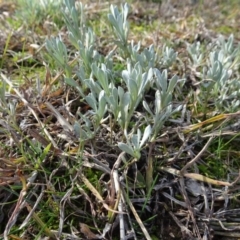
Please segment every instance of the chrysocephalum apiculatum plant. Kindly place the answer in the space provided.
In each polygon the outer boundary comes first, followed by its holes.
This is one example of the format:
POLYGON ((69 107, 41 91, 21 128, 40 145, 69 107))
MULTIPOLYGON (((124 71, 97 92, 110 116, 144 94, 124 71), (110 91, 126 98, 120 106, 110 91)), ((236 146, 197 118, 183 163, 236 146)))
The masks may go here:
POLYGON ((239 87, 240 85, 239 80, 239 76, 236 75, 236 71, 239 67, 240 49, 239 45, 234 47, 234 38, 232 34, 226 42, 223 37, 219 37, 218 41, 215 43, 210 43, 206 50, 203 51, 199 42, 192 44, 188 44, 187 49, 189 54, 191 58, 190 65, 196 76, 200 78, 199 85, 200 83, 200 91, 198 95, 197 101, 203 106, 203 112, 206 114, 209 105, 209 101, 213 101, 210 105, 214 111, 219 112, 232 112, 236 111, 239 107, 240 103, 239 99, 240 95, 239 87), (234 71, 235 75, 232 75, 234 71))
POLYGON ((18 0, 17 3, 19 7, 16 11, 16 16, 18 20, 18 22, 21 22, 25 27, 30 28, 36 27, 40 26, 43 22, 47 23, 49 16, 54 20, 54 23, 52 23, 52 27, 54 30, 58 30, 58 27, 61 27, 63 23, 62 18, 58 13, 61 11, 61 7, 63 0, 34 0, 30 1, 26 0, 18 0))
POLYGON ((178 81, 177 76, 173 77, 168 84, 167 69, 162 72, 155 68, 159 62, 163 62, 167 66, 174 62, 177 56, 173 49, 165 47, 162 55, 162 59, 159 58, 152 45, 140 51, 140 42, 134 45, 133 41, 128 41, 129 29, 129 25, 127 18, 129 11, 128 3, 121 6, 121 12, 117 7, 112 5, 108 17, 109 23, 116 39, 115 43, 119 46, 119 54, 123 53, 122 57, 126 57, 126 70, 122 70, 122 86, 118 86, 113 76, 116 76, 112 67, 113 62, 111 51, 105 59, 95 49, 94 33, 87 25, 84 13, 84 8, 83 4, 79 3, 77 8, 73 1, 66 1, 63 13, 68 32, 70 43, 76 48, 79 65, 77 72, 81 85, 86 86, 90 91, 89 95, 85 96, 79 84, 72 78, 73 73, 72 69, 69 65, 65 45, 60 38, 52 39, 47 41, 47 48, 51 55, 55 60, 59 67, 65 70, 65 81, 69 84, 77 89, 81 95, 91 107, 95 117, 95 130, 97 129, 102 120, 111 114, 114 122, 118 123, 126 140, 132 139, 133 132, 129 129, 129 125, 137 107, 143 104, 149 114, 150 119, 147 123, 153 124, 154 136, 156 137, 158 132, 163 124, 171 115, 174 112, 171 104, 174 88, 178 81), (153 114, 147 105, 147 103, 143 101, 145 93, 151 88, 156 88, 155 112, 153 114))

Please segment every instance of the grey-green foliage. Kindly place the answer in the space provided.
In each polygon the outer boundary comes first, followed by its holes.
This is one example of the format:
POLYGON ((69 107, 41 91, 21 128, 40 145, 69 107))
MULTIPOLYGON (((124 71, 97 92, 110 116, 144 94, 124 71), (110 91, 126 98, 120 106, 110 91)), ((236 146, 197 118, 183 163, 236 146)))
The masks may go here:
POLYGON ((132 40, 130 43, 128 43, 129 25, 127 18, 129 11, 129 6, 126 2, 125 4, 121 6, 121 11, 115 6, 111 5, 110 10, 110 14, 108 14, 108 18, 110 25, 117 40, 114 42, 117 44, 124 54, 125 59, 127 57, 131 60, 132 64, 140 63, 141 67, 146 71, 155 66, 157 59, 157 54, 155 53, 154 46, 152 45, 140 52, 141 45, 139 41, 136 45, 132 40))
MULTIPOLYGON (((129 7, 127 3, 125 3, 125 4, 121 6, 121 10, 120 12, 116 6, 111 5, 110 10, 111 13, 108 16, 109 23, 113 30, 113 34, 115 35, 118 40, 116 41, 115 42, 125 54, 125 56, 129 57, 130 58, 132 63, 134 64, 138 62, 139 62, 143 69, 146 70, 155 66, 157 59, 157 55, 155 52, 153 45, 152 45, 140 52, 140 49, 141 45, 139 41, 136 45, 132 40, 129 45, 129 42, 128 44, 129 24, 127 18, 129 11, 129 7)), ((172 59, 174 54, 170 53, 169 57, 168 55, 168 61, 170 57, 172 59)), ((166 56, 166 53, 163 55, 166 56)))
POLYGON ((109 78, 108 76, 110 73, 106 67, 106 65, 102 63, 101 66, 102 67, 98 67, 96 63, 93 63, 92 66, 91 65, 93 75, 96 77, 97 81, 100 85, 101 87, 104 91, 107 96, 111 95, 110 94, 109 82, 109 78))
POLYGON ((117 39, 116 43, 121 51, 119 52, 125 61, 125 68, 122 72, 113 71, 114 62, 112 60, 114 52, 110 51, 106 57, 101 56, 95 49, 95 36, 92 30, 87 27, 84 12, 84 7, 80 2, 77 9, 73 0, 69 1, 65 0, 65 5, 63 9, 63 14, 64 20, 68 29, 68 36, 71 43, 75 50, 75 55, 78 64, 74 68, 68 65, 69 60, 66 47, 61 38, 52 39, 47 41, 47 49, 58 66, 65 70, 65 82, 78 90, 81 97, 91 106, 92 110, 85 114, 89 117, 80 114, 82 120, 75 122, 74 129, 75 135, 85 140, 95 136, 100 127, 102 122, 109 117, 110 113, 113 117, 113 123, 118 124, 127 143, 119 143, 120 149, 127 152, 138 159, 143 145, 152 133, 151 140, 155 139, 164 123, 171 115, 180 108, 174 109, 172 103, 173 92, 179 80, 175 75, 170 79, 168 79, 167 69, 161 72, 155 68, 157 64, 164 64, 165 67, 170 67, 177 58, 177 54, 172 48, 164 47, 161 56, 156 53, 153 45, 142 49, 140 42, 136 44, 132 41, 128 43, 129 25, 127 18, 130 7, 126 4, 122 5, 121 10, 112 5, 108 17, 113 32, 117 39), (150 119, 146 120, 140 125, 145 126, 148 121, 149 126, 145 130, 141 141, 141 131, 136 128, 129 129, 130 124, 137 108, 141 103, 150 114, 150 119), (147 103, 143 101, 146 93, 149 89, 154 87, 156 91, 155 98, 155 109, 153 113, 147 103), (116 76, 120 77, 121 86, 117 86, 116 76), (72 77, 73 73, 73 68, 79 81, 72 77), (83 88, 87 88, 89 91, 88 95, 85 95, 83 88), (137 134, 133 133, 137 130, 137 134))
POLYGON ((69 34, 69 39, 70 41, 77 50, 79 48, 78 43, 79 40, 80 41, 84 44, 85 43, 89 44, 86 46, 88 47, 90 46, 88 45, 93 43, 93 36, 85 41, 86 37, 85 35, 88 30, 86 26, 84 7, 82 3, 78 1, 78 8, 76 8, 75 4, 75 0, 64 0, 65 6, 62 12, 63 14, 64 20, 68 30, 69 34))
POLYGON ((93 109, 95 116, 94 122, 95 128, 95 132, 99 126, 100 123, 103 118, 106 111, 106 104, 105 93, 103 89, 99 94, 97 97, 93 92, 92 92, 87 95, 85 99, 89 105, 93 109))
POLYGON ((158 69, 154 69, 155 80, 155 84, 157 89, 155 93, 154 112, 151 110, 147 102, 143 100, 143 105, 147 112, 149 113, 153 120, 152 135, 151 141, 154 141, 166 120, 168 120, 171 115, 180 110, 182 106, 180 104, 177 108, 173 109, 172 100, 173 92, 178 82, 178 78, 175 74, 168 82, 168 72, 166 69, 161 73, 158 69))
POLYGON ((84 5, 80 2, 77 3, 73 0, 65 0, 65 7, 62 12, 63 14, 64 20, 68 30, 68 34, 70 42, 75 48, 78 52, 77 53, 79 56, 79 64, 84 66, 84 70, 86 74, 90 74, 91 70, 91 66, 93 61, 97 61, 101 58, 98 53, 95 49, 95 35, 91 28, 87 26, 86 21, 84 9, 84 5), (77 4, 77 8, 76 5, 77 4))
POLYGON ((234 36, 231 34, 227 41, 225 40, 223 36, 220 36, 217 42, 217 45, 220 50, 220 54, 222 59, 223 64, 225 65, 225 63, 227 64, 226 67, 231 68, 237 70, 240 64, 240 56, 239 51, 240 53, 240 48, 239 43, 237 46, 234 42, 234 36))
POLYGON ((108 18, 111 25, 113 29, 113 32, 117 39, 116 44, 124 50, 126 50, 127 43, 129 31, 129 24, 127 20, 127 18, 129 11, 129 6, 126 2, 125 4, 121 6, 121 13, 119 10, 117 6, 111 5, 110 8, 110 13, 108 14, 108 18))
POLYGON ((141 52, 140 51, 141 44, 139 41, 136 45, 132 40, 129 45, 128 43, 127 49, 128 47, 128 51, 130 54, 131 62, 134 63, 139 63, 144 70, 147 70, 151 68, 155 67, 156 63, 158 60, 158 56, 154 49, 154 47, 155 46, 151 45, 147 48, 143 48, 145 49, 141 52))
POLYGON ((60 36, 56 38, 52 38, 47 40, 46 43, 46 47, 48 52, 55 62, 60 69, 65 69, 65 71, 68 77, 71 75, 71 70, 69 64, 68 66, 68 61, 69 59, 67 50, 66 46, 63 42, 60 36))
POLYGON ((202 64, 203 56, 201 48, 201 46, 200 42, 196 42, 192 44, 187 43, 187 50, 191 58, 193 66, 191 66, 195 69, 196 68, 202 64))
POLYGON ((222 110, 230 112, 235 111, 239 108, 240 91, 239 86, 240 86, 239 81, 236 77, 232 76, 235 71, 239 66, 240 46, 233 46, 234 38, 232 34, 226 42, 223 38, 224 37, 220 37, 216 49, 209 54, 208 64, 207 79, 211 79, 215 84, 211 84, 212 90, 211 92, 215 100, 215 104, 217 108, 220 112, 222 110))
POLYGON ((162 59, 162 63, 166 68, 171 66, 176 60, 177 58, 177 54, 178 56, 177 52, 173 51, 175 50, 167 46, 164 46, 163 49, 162 59))
POLYGON ((93 126, 91 119, 91 113, 86 114, 88 115, 84 115, 80 113, 79 112, 80 117, 80 121, 75 121, 75 122, 73 127, 75 136, 81 140, 82 141, 88 140, 94 138, 95 134, 91 129, 93 126))
POLYGON ((16 14, 19 20, 20 18, 26 26, 30 26, 40 24, 44 24, 44 21, 48 20, 50 18, 55 18, 55 19, 57 23, 57 17, 60 21, 60 18, 58 18, 57 14, 60 11, 63 0, 40 0, 42 1, 36 0, 18 0, 19 10, 16 11, 16 14))
POLYGON ((129 154, 133 157, 137 159, 138 159, 141 157, 141 153, 140 152, 145 143, 150 136, 151 134, 151 126, 149 125, 145 128, 143 136, 143 138, 140 129, 137 130, 137 134, 133 134, 128 141, 128 143, 127 144, 120 142, 118 143, 118 147, 123 151, 129 154))
POLYGON ((154 69, 155 77, 155 82, 157 89, 158 89, 160 98, 159 105, 160 110, 162 110, 169 105, 172 101, 172 94, 177 83, 178 79, 179 78, 175 75, 169 80, 169 84, 168 81, 168 72, 165 68, 162 73, 157 69, 154 69))
POLYGON ((209 99, 213 100, 217 111, 225 111, 229 112, 236 111, 239 107, 240 104, 239 99, 240 98, 239 81, 233 74, 239 67, 240 59, 240 47, 235 45, 234 44, 234 38, 232 34, 226 41, 222 36, 218 38, 217 44, 210 44, 209 48, 210 52, 205 54, 204 58, 206 58, 206 63, 202 63, 203 55, 201 52, 201 43, 195 43, 191 45, 187 48, 192 60, 192 65, 191 67, 195 70, 197 75, 201 78, 200 87, 201 87, 200 92, 198 96, 198 100, 206 106, 209 99), (199 70, 198 66, 202 66, 202 71, 199 70))
POLYGON ((121 108, 121 117, 125 116, 124 117, 124 121, 122 121, 122 123, 124 122, 124 129, 126 135, 127 128, 135 110, 139 104, 143 99, 144 93, 145 93, 145 89, 149 82, 152 80, 153 72, 151 68, 146 72, 143 72, 141 66, 139 62, 134 65, 134 67, 133 68, 130 62, 129 62, 127 66, 127 70, 123 70, 122 73, 122 77, 127 88, 128 92, 125 93, 123 101, 123 105, 121 108))
POLYGON ((130 62, 129 62, 127 66, 127 70, 123 70, 122 73, 122 77, 126 86, 128 90, 131 95, 131 108, 135 109, 138 105, 140 101, 141 101, 147 85, 149 81, 151 81, 153 74, 152 68, 150 68, 147 72, 143 72, 142 68, 139 62, 137 62, 133 68, 130 62))

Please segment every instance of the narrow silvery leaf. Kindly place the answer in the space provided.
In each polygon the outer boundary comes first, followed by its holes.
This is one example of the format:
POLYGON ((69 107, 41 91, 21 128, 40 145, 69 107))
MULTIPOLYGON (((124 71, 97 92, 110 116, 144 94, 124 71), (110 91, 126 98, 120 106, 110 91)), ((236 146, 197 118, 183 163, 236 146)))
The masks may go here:
POLYGON ((122 8, 123 16, 123 17, 126 22, 127 18, 129 10, 129 6, 126 2, 122 8))
MULTIPOLYGON (((135 73, 136 71, 136 75, 141 76, 142 76, 142 72, 143 70, 141 64, 138 62, 137 62, 134 67, 135 73)), ((139 80, 141 80, 140 78, 139 80)))
POLYGON ((119 114, 119 107, 116 101, 115 102, 115 98, 111 96, 109 99, 111 101, 110 108, 116 120, 117 118, 118 120, 119 114))
POLYGON ((112 13, 114 18, 116 19, 119 14, 119 12, 116 6, 115 6, 111 4, 110 9, 111 13, 112 13))
POLYGON ((90 79, 86 79, 84 80, 84 84, 85 84, 90 88, 91 92, 95 94, 95 95, 99 95, 102 90, 97 81, 96 83, 91 77, 90 79))
POLYGON ((217 82, 221 77, 222 73, 222 65, 219 61, 215 61, 212 67, 213 68, 210 68, 208 72, 208 76, 213 79, 213 80, 217 82))
POLYGON ((216 62, 218 59, 218 52, 214 51, 215 52, 211 52, 209 55, 209 59, 212 66, 213 65, 215 61, 216 62))
POLYGON ((98 114, 100 118, 102 118, 105 112, 106 102, 104 94, 104 90, 102 90, 99 95, 99 103, 98 114))
POLYGON ((121 112, 120 120, 122 121, 122 127, 125 126, 127 126, 129 123, 127 119, 128 119, 128 113, 130 101, 130 96, 129 92, 128 92, 124 94, 120 102, 120 106, 121 112))
POLYGON ((102 87, 108 95, 109 92, 109 88, 108 77, 107 72, 102 71, 104 70, 99 69, 98 76, 99 81, 102 87))
POLYGON ((177 83, 178 78, 177 77, 175 74, 170 80, 169 82, 168 91, 167 89, 168 94, 172 93, 177 83))
POLYGON ((140 141, 139 142, 138 135, 137 134, 133 134, 131 138, 131 142, 134 147, 134 151, 135 149, 139 149, 139 145, 140 141))
POLYGON ((177 55, 172 48, 166 47, 164 51, 163 60, 164 58, 164 64, 168 65, 168 66, 172 64, 176 59, 177 55))
POLYGON ((131 97, 130 99, 130 94, 131 93, 128 92, 124 93, 122 101, 123 106, 128 106, 129 105, 131 100, 130 101, 131 97))
POLYGON ((164 100, 163 108, 169 105, 170 103, 171 105, 172 99, 172 94, 168 94, 166 98, 165 96, 166 100, 165 102, 164 100))
POLYGON ((150 81, 152 79, 153 75, 153 69, 151 68, 149 68, 147 75, 147 80, 150 81))
POLYGON ((94 97, 92 93, 89 93, 87 97, 86 95, 86 100, 87 102, 96 113, 97 111, 97 104, 95 103, 97 103, 95 98, 94 97))
POLYGON ((150 68, 147 73, 144 73, 142 79, 143 79, 140 86, 139 90, 139 94, 143 93, 144 90, 147 85, 151 80, 153 76, 153 70, 154 69, 150 68))
POLYGON ((115 51, 114 50, 114 49, 110 51, 107 55, 106 57, 105 55, 104 61, 106 65, 107 68, 111 70, 112 70, 113 66, 113 56, 115 51))
POLYGON ((131 78, 129 81, 129 91, 131 95, 131 98, 135 101, 136 100, 138 96, 138 92, 137 85, 131 78))
POLYGON ((79 86, 75 80, 71 78, 64 78, 64 81, 69 85, 76 88, 78 86, 79 86))
POLYGON ((219 83, 223 86, 225 84, 229 77, 228 72, 225 70, 223 70, 222 75, 219 81, 219 83))
POLYGON ((122 14, 120 13, 117 18, 116 21, 118 25, 117 24, 117 29, 120 34, 122 35, 123 33, 123 23, 122 14))
POLYGON ((69 37, 70 42, 78 51, 79 49, 78 40, 73 34, 71 30, 68 35, 69 37))
POLYGON ((124 111, 124 114, 125 118, 128 114, 128 109, 130 102, 130 96, 129 92, 128 92, 124 94, 123 97, 122 102, 122 106, 121 106, 123 113, 124 111))
POLYGON ((127 70, 123 70, 122 73, 122 77, 125 82, 126 83, 127 83, 129 78, 130 78, 130 72, 127 70))
POLYGON ((59 50, 62 55, 63 59, 64 59, 64 61, 67 56, 67 49, 64 43, 59 39, 58 38, 57 45, 57 46, 59 50))
POLYGON ((103 70, 97 67, 96 63, 93 63, 92 66, 92 70, 95 76, 98 80, 100 84, 105 91, 105 92, 109 91, 108 84, 107 74, 103 72, 103 70))
POLYGON ((172 108, 171 110, 171 114, 173 114, 180 111, 181 110, 183 106, 181 105, 180 104, 177 108, 172 111, 172 108))
POLYGON ((118 87, 118 95, 120 100, 121 100, 124 94, 124 91, 122 87, 118 87))
POLYGON ((111 23, 114 28, 118 27, 117 26, 116 20, 115 20, 113 15, 109 14, 108 15, 108 19, 110 23, 111 23))
POLYGON ((145 128, 144 132, 143 137, 140 144, 140 149, 142 147, 147 140, 151 134, 152 130, 150 125, 149 125, 145 128))
POLYGON ((110 106, 112 110, 116 110, 118 106, 118 96, 116 95, 112 95, 108 98, 107 99, 108 103, 110 106))
POLYGON ((165 77, 166 72, 167 74, 167 70, 164 70, 162 74, 161 74, 159 70, 155 68, 154 71, 154 72, 156 76, 156 84, 159 89, 160 87, 162 91, 166 92, 167 90, 167 79, 165 77))
POLYGON ((134 151, 132 147, 124 143, 120 142, 119 144, 118 142, 118 147, 123 151, 129 154, 134 157, 134 151))
MULTIPOLYGON (((137 52, 140 50, 141 46, 141 42, 139 40, 138 42, 135 46, 134 44, 134 48, 136 51, 137 52)), ((133 41, 132 39, 132 43, 135 43, 133 41)))
POLYGON ((144 49, 144 52, 143 52, 147 60, 150 61, 154 58, 155 53, 154 52, 154 48, 152 43, 149 47, 144 49))
POLYGON ((107 99, 108 105, 109 103, 110 108, 113 113, 115 118, 117 119, 119 111, 118 101, 120 97, 118 95, 118 91, 116 87, 115 86, 112 90, 112 93, 110 97, 108 98, 107 99))
POLYGON ((80 137, 79 137, 81 140, 85 140, 89 138, 90 138, 90 134, 85 131, 86 130, 81 129, 80 132, 80 137))
POLYGON ((78 77, 80 80, 80 81, 84 81, 85 78, 86 80, 86 76, 85 71, 83 66, 80 66, 77 72, 76 73, 78 77))
POLYGON ((103 99, 105 95, 105 91, 103 89, 99 94, 98 102, 99 100, 99 102, 103 99))
POLYGON ((162 105, 160 92, 158 89, 155 94, 155 114, 159 114, 160 113, 162 109, 162 105))
POLYGON ((75 121, 74 125, 73 126, 73 130, 76 137, 79 138, 81 133, 81 127, 79 123, 80 122, 75 121))
POLYGON ((162 77, 162 84, 165 86, 161 89, 164 91, 166 91, 167 84, 168 78, 168 73, 167 69, 164 69, 161 75, 162 77))
MULTIPOLYGON (((168 118, 172 113, 172 104, 170 104, 166 107, 165 114, 164 115, 168 118)), ((178 106, 181 107, 181 106, 182 105, 178 106)))
POLYGON ((153 114, 148 105, 146 101, 143 101, 143 106, 145 109, 145 111, 146 109, 148 113, 152 116, 153 116, 153 114))
POLYGON ((88 28, 86 33, 85 36, 85 42, 86 48, 90 48, 91 45, 94 45, 95 40, 95 36, 94 33, 91 28, 88 28))
POLYGON ((139 128, 137 131, 137 136, 138 146, 138 150, 140 147, 140 143, 142 135, 141 131, 139 128))
POLYGON ((112 89, 112 96, 114 97, 116 102, 118 101, 118 91, 116 87, 114 86, 112 89))

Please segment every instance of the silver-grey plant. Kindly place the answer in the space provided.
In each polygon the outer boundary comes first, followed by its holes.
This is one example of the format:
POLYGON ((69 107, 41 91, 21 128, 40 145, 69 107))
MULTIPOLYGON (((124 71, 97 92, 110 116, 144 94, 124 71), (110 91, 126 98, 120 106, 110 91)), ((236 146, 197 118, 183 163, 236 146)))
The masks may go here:
POLYGON ((121 6, 121 12, 119 12, 118 7, 113 5, 110 6, 110 12, 108 15, 108 19, 113 29, 113 32, 117 39, 115 42, 117 45, 125 51, 127 51, 129 28, 129 24, 127 20, 127 18, 129 10, 129 6, 126 2, 125 4, 121 6))
MULTIPOLYGON (((93 128, 93 133, 95 135, 106 114, 107 118, 111 112, 114 123, 118 123, 123 132, 124 137, 128 142, 135 129, 129 131, 129 127, 133 116, 139 104, 143 102, 143 106, 150 114, 153 119, 152 139, 155 139, 164 122, 175 112, 180 108, 173 109, 172 100, 173 92, 179 80, 175 75, 169 80, 165 69, 162 73, 157 69, 154 69, 158 63, 162 63, 169 68, 177 58, 177 53, 171 48, 164 46, 161 57, 155 52, 153 44, 140 52, 141 46, 140 42, 135 45, 133 41, 128 43, 129 24, 127 20, 129 9, 128 3, 121 6, 121 11, 115 6, 111 5, 108 18, 117 39, 116 43, 125 54, 121 57, 126 57, 126 69, 122 71, 121 78, 122 86, 117 86, 115 78, 116 74, 113 70, 113 50, 104 59, 95 49, 95 36, 92 30, 86 26, 84 11, 84 7, 80 2, 77 8, 74 0, 69 1, 65 0, 65 6, 63 9, 64 18, 68 31, 69 40, 76 50, 75 55, 79 65, 73 67, 68 65, 68 57, 66 47, 60 37, 55 39, 48 40, 46 45, 49 52, 59 67, 65 70, 65 82, 77 89, 80 95, 91 106, 91 117, 88 115, 93 121, 91 126, 88 121, 80 122, 76 122, 74 129, 77 136, 83 136, 84 139, 92 136, 92 132, 89 128, 93 128), (145 93, 154 86, 156 87, 155 102, 155 111, 153 114, 145 101, 143 101, 145 93), (85 87, 91 90, 86 97, 84 91, 85 87), (74 79, 72 74, 73 68, 77 76, 74 79)), ((138 149, 137 145, 132 144, 138 149)))
POLYGON ((128 142, 127 144, 120 142, 118 143, 118 147, 123 151, 129 154, 133 157, 137 159, 137 160, 140 159, 141 155, 141 150, 145 143, 149 138, 151 134, 152 130, 150 125, 149 125, 145 128, 143 136, 143 138, 140 129, 137 130, 137 134, 132 134, 132 136, 126 141, 128 142))
POLYGON ((145 100, 144 102, 143 100, 143 105, 146 110, 150 115, 153 120, 152 132, 152 136, 151 141, 154 141, 159 133, 159 131, 163 126, 163 125, 167 119, 168 120, 170 116, 181 109, 183 107, 180 105, 174 109, 173 108, 172 100, 173 92, 178 82, 178 78, 175 74, 169 81, 168 78, 168 73, 166 69, 161 73, 158 69, 154 69, 155 82, 157 89, 155 95, 154 114, 145 100))

